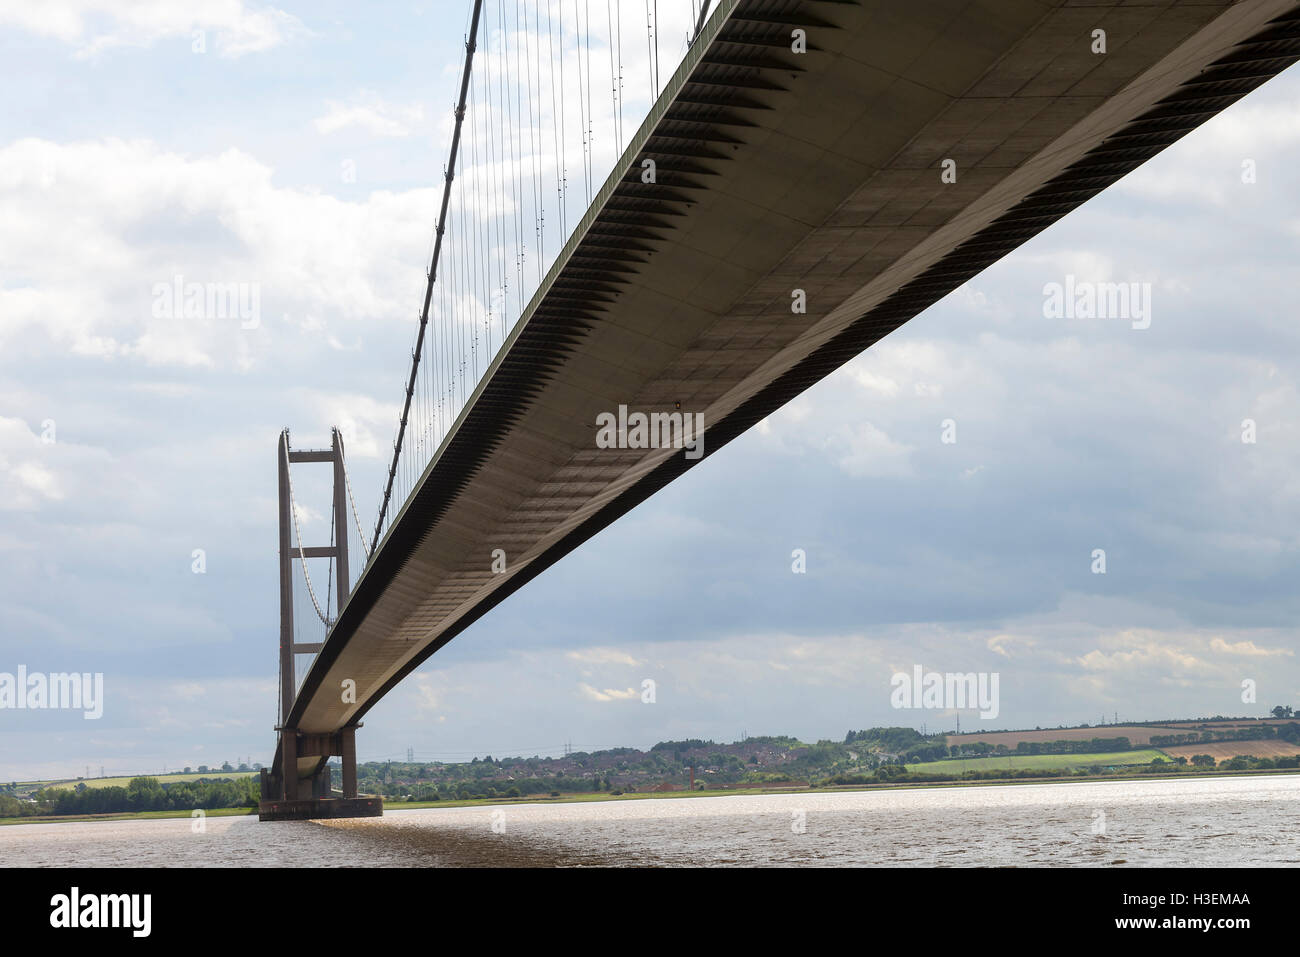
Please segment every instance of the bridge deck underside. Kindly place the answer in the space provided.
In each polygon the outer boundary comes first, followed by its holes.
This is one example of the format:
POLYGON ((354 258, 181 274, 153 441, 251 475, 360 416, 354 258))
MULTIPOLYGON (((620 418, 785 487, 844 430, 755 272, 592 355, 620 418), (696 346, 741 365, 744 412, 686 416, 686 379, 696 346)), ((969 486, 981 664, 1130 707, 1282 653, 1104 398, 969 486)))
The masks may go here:
POLYGON ((399 515, 308 673, 289 723, 307 732, 329 732, 354 722, 397 681, 496 603, 694 464, 679 450, 597 449, 596 416, 618 410, 703 412, 708 455, 999 258, 1294 61, 1300 52, 1294 0, 1081 4, 1025 0, 838 3, 818 0, 727 0, 671 82, 453 431, 399 515), (791 52, 791 29, 807 30, 808 53, 791 52), (640 182, 644 158, 656 160, 657 183, 640 182), (807 314, 790 310, 795 288, 806 292, 807 314), (492 551, 507 555, 507 573, 492 574, 492 551), (1095 29, 1106 30, 1106 54, 1091 51, 1095 29), (956 162, 956 183, 940 179, 944 159, 956 162), (344 679, 356 681, 356 702, 339 693, 344 679))

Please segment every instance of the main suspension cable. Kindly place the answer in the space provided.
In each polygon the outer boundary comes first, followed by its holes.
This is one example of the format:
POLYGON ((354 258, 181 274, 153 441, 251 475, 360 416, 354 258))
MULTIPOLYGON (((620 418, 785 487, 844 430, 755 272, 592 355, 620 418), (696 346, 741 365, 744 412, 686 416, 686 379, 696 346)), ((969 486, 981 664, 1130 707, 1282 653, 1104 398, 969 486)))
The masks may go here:
POLYGON ((466 55, 449 161, 444 188, 433 255, 428 275, 424 301, 420 317, 418 335, 392 462, 371 547, 372 552, 377 547, 390 500, 401 451, 423 344, 437 268, 442 246, 445 223, 461 134, 461 127, 466 107, 466 99, 476 45, 482 0, 475 0, 470 28, 466 44, 466 55))

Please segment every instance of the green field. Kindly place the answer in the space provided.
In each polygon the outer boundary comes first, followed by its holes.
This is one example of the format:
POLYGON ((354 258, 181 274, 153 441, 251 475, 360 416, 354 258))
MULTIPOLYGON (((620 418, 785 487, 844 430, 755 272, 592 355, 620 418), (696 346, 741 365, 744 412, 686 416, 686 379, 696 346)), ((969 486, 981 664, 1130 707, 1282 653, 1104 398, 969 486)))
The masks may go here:
POLYGON ((1011 755, 982 758, 954 759, 907 765, 907 771, 922 774, 958 774, 968 771, 998 771, 1026 769, 1031 770, 1051 770, 1067 768, 1086 768, 1096 765, 1102 768, 1148 764, 1157 757, 1166 757, 1162 752, 1154 749, 1139 749, 1129 751, 1086 754, 1026 755, 1011 755))
MULTIPOLYGON (((154 777, 162 784, 195 781, 202 779, 235 779, 246 778, 259 773, 255 771, 233 772, 211 771, 207 773, 152 775, 139 775, 50 782, 42 785, 51 788, 74 788, 79 784, 84 784, 89 788, 118 787, 127 787, 134 777, 154 777)), ((33 783, 20 783, 19 787, 25 789, 31 787, 33 783)))
MULTIPOLYGON (((42 824, 76 822, 89 822, 113 820, 146 820, 176 818, 192 819, 194 813, 189 810, 175 810, 173 811, 121 812, 90 815, 39 815, 15 818, 0 818, 0 826, 27 824, 42 824)), ((205 817, 245 816, 258 813, 256 809, 248 808, 220 808, 205 810, 205 817)))

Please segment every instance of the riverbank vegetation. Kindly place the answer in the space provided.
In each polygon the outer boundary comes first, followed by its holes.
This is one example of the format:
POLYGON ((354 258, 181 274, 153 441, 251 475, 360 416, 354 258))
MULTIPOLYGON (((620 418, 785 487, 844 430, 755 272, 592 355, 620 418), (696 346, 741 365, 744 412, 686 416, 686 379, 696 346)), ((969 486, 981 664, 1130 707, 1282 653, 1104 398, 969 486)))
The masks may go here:
POLYGON ((152 777, 136 777, 125 786, 88 787, 83 782, 73 787, 52 786, 36 790, 26 801, 6 792, 16 786, 0 791, 0 818, 41 817, 160 811, 188 812, 197 809, 254 808, 258 805, 258 779, 247 777, 237 779, 209 778, 163 783, 152 777))
MULTIPOLYGON (((909 727, 878 727, 849 731, 841 741, 804 742, 789 736, 746 737, 730 744, 695 738, 659 742, 646 751, 630 748, 571 753, 558 757, 476 757, 468 762, 369 762, 357 766, 360 792, 382 796, 389 804, 455 804, 567 799, 599 799, 693 793, 734 793, 813 788, 1069 779, 1146 775, 1182 775, 1300 769, 1300 725, 1293 713, 1267 718, 1222 718, 1016 731, 929 733, 909 727)), ((194 780, 179 776, 133 778, 123 786, 105 781, 0 785, 0 818, 57 817, 112 813, 187 812, 195 809, 256 808, 259 783, 255 776, 237 780, 215 775, 194 780)), ((341 770, 334 766, 334 787, 341 791, 341 770)))

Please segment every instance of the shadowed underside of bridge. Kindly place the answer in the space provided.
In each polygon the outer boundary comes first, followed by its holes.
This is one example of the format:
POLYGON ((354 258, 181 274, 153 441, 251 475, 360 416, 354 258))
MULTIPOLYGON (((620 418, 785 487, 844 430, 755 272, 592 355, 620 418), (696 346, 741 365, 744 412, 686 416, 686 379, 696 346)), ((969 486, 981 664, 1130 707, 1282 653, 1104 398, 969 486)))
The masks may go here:
MULTIPOLYGON (((1295 0, 1079 3, 1042 0, 863 0, 724 0, 631 143, 375 553, 305 678, 286 725, 308 736, 350 727, 404 676, 505 597, 695 464, 678 449, 597 449, 596 416, 617 410, 703 412, 707 456, 908 320, 1300 57, 1300 21, 1295 0), (491 552, 499 547, 508 556, 505 574, 493 574, 491 552), (641 161, 657 163, 657 184, 641 183, 641 161), (806 30, 808 52, 791 52, 791 32, 806 30), (807 314, 791 312, 793 289, 806 291, 807 314), (956 183, 940 181, 945 158, 956 161, 956 183), (1106 53, 1091 51, 1096 29, 1106 33, 1106 53), (346 679, 355 682, 355 702, 340 693, 346 679)), ((299 757, 299 777, 311 777, 322 758, 299 757)))

